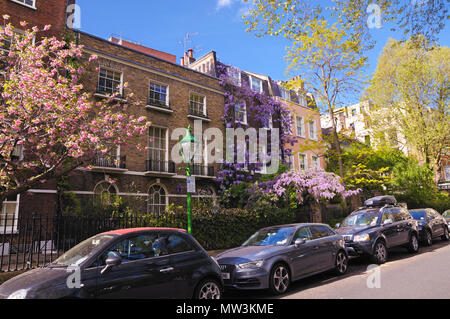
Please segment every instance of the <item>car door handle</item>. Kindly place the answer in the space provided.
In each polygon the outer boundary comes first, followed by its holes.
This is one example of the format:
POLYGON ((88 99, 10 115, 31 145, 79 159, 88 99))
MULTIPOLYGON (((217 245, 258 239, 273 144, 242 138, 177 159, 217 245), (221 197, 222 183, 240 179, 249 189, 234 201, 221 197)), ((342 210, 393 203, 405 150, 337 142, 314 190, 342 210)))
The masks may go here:
POLYGON ((166 268, 160 269, 160 273, 167 273, 172 271, 175 269, 172 267, 168 267, 166 268))
POLYGON ((319 246, 315 246, 314 249, 315 250, 319 250, 319 246))

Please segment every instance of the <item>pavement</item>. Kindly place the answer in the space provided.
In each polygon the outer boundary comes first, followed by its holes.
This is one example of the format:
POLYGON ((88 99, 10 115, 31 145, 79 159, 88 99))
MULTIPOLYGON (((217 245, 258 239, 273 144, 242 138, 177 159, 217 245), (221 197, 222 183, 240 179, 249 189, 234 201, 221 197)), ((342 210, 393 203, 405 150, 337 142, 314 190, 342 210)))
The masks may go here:
MULTIPOLYGON (((418 254, 409 254, 405 248, 396 248, 390 251, 389 261, 377 268, 369 268, 377 265, 370 265, 369 261, 358 258, 350 260, 347 274, 338 278, 331 272, 320 274, 292 283, 290 290, 278 298, 283 299, 405 299, 450 299, 450 242, 445 242, 437 239, 431 247, 421 247, 418 254)), ((237 291, 225 292, 224 297, 236 299, 258 299, 275 298, 264 291, 247 292, 237 291)))

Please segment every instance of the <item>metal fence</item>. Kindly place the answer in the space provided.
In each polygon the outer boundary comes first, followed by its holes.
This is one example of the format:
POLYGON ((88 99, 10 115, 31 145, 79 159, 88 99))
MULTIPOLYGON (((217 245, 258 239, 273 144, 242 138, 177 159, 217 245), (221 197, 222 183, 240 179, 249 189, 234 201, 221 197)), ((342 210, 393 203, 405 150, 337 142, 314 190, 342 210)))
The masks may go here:
POLYGON ((4 215, 0 217, 0 272, 24 270, 43 266, 48 263, 53 261, 65 252, 87 238, 99 233, 111 230, 125 228, 158 226, 158 216, 145 216, 107 217, 97 216, 93 217, 77 216, 44 216, 36 215, 28 217, 19 217, 4 215))

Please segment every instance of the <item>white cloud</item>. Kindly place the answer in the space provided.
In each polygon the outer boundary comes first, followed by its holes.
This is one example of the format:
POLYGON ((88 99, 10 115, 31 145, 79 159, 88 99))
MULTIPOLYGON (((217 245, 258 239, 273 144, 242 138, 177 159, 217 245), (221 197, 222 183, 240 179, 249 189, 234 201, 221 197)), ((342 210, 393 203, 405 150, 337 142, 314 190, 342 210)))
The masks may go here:
POLYGON ((217 3, 217 7, 218 9, 229 6, 232 4, 233 0, 218 0, 217 3))

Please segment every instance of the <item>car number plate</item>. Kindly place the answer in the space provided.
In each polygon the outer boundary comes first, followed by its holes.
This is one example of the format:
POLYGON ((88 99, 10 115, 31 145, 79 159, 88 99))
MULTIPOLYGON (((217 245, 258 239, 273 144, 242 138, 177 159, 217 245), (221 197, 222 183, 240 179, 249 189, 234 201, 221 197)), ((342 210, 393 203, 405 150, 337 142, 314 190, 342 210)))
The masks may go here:
POLYGON ((230 279, 230 273, 222 273, 222 279, 226 280, 230 279))

